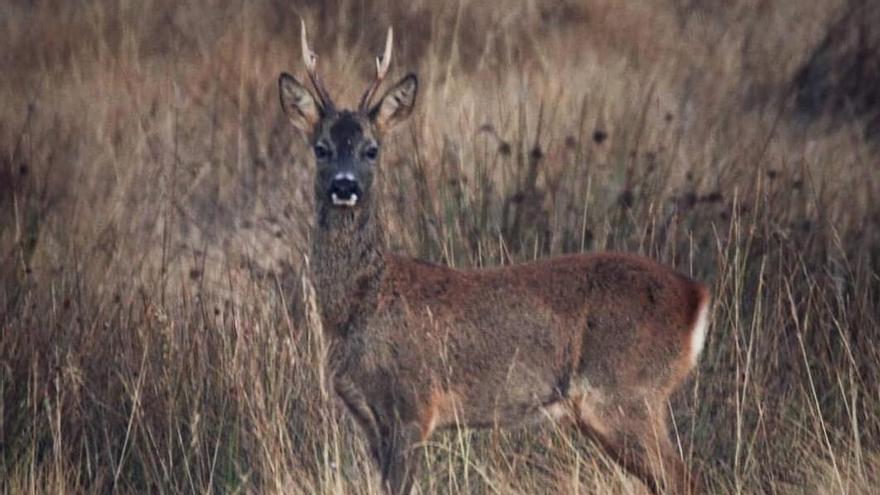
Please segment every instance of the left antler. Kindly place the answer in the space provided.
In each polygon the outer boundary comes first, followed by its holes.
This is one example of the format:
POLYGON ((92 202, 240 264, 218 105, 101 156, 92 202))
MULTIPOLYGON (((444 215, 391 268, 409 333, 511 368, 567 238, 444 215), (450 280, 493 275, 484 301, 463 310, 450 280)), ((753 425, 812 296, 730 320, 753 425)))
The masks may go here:
POLYGON ((374 94, 387 74, 390 64, 392 55, 393 35, 392 28, 389 27, 383 54, 376 58, 376 64, 377 72, 376 77, 367 89, 363 95, 360 102, 359 107, 359 112, 365 112, 369 110, 370 102, 374 94))

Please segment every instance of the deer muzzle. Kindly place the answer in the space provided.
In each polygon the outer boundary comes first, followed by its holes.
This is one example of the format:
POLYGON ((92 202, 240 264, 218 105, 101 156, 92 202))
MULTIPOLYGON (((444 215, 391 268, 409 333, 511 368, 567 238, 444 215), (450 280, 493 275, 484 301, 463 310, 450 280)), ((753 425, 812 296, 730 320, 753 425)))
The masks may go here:
POLYGON ((333 205, 339 207, 354 207, 357 203, 359 199, 363 197, 363 193, 360 184, 354 175, 349 173, 339 174, 331 181, 329 192, 330 198, 333 205))

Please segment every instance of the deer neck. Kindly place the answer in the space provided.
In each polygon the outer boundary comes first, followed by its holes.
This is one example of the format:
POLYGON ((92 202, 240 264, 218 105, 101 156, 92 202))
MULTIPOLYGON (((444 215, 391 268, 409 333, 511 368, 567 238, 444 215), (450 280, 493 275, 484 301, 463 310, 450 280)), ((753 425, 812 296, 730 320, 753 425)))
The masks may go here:
POLYGON ((325 205, 319 205, 317 220, 312 237, 311 275, 315 288, 318 306, 325 330, 331 335, 344 338, 359 330, 366 318, 375 310, 379 286, 384 269, 384 256, 386 245, 384 229, 377 210, 372 204, 366 204, 356 210, 340 209, 325 205))

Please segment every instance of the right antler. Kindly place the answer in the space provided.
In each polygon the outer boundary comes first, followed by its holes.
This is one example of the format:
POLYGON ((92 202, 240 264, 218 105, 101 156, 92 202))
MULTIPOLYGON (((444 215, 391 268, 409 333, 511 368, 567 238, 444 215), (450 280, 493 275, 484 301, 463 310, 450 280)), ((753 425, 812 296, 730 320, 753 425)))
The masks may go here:
POLYGON ((377 72, 376 77, 363 95, 359 105, 359 112, 365 112, 369 110, 370 101, 386 75, 390 65, 392 53, 393 37, 393 29, 389 27, 386 39, 384 53, 376 58, 376 64, 377 72))
POLYGON ((334 110, 335 106, 328 92, 324 86, 317 72, 317 55, 309 49, 307 38, 306 26, 304 20, 301 20, 301 43, 303 60, 307 70, 308 75, 321 101, 322 107, 326 110, 334 110))

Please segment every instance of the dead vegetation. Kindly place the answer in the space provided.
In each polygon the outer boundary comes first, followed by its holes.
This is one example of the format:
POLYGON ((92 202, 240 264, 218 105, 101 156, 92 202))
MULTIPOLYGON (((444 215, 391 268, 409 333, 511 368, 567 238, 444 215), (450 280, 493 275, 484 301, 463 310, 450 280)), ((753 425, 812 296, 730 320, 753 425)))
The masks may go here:
MULTIPOLYGON (((563 253, 611 248, 644 253, 711 283, 716 301, 709 340, 697 377, 673 405, 676 435, 685 461, 702 471, 711 493, 871 493, 880 485, 880 365, 880 208, 876 150, 865 138, 869 115, 844 111, 833 126, 804 126, 794 83, 846 13, 848 2, 684 1, 508 2, 500 9, 473 2, 404 2, 383 10, 371 1, 235 3, 150 1, 97 3, 7 2, 0 9, 0 56, 5 70, 0 92, 0 481, 6 492, 220 492, 377 493, 365 449, 348 418, 337 417, 322 377, 322 346, 308 280, 300 276, 312 213, 310 171, 304 148, 279 110, 275 81, 282 69, 303 74, 298 62, 298 17, 307 19, 331 90, 351 105, 370 74, 368 58, 391 23, 398 41, 391 79, 413 69, 421 80, 419 111, 386 151, 380 181, 392 248, 455 266, 486 266, 563 253)), ((544 427, 537 433, 456 431, 431 442, 420 483, 425 493, 631 492, 642 490, 578 436, 544 427)))

